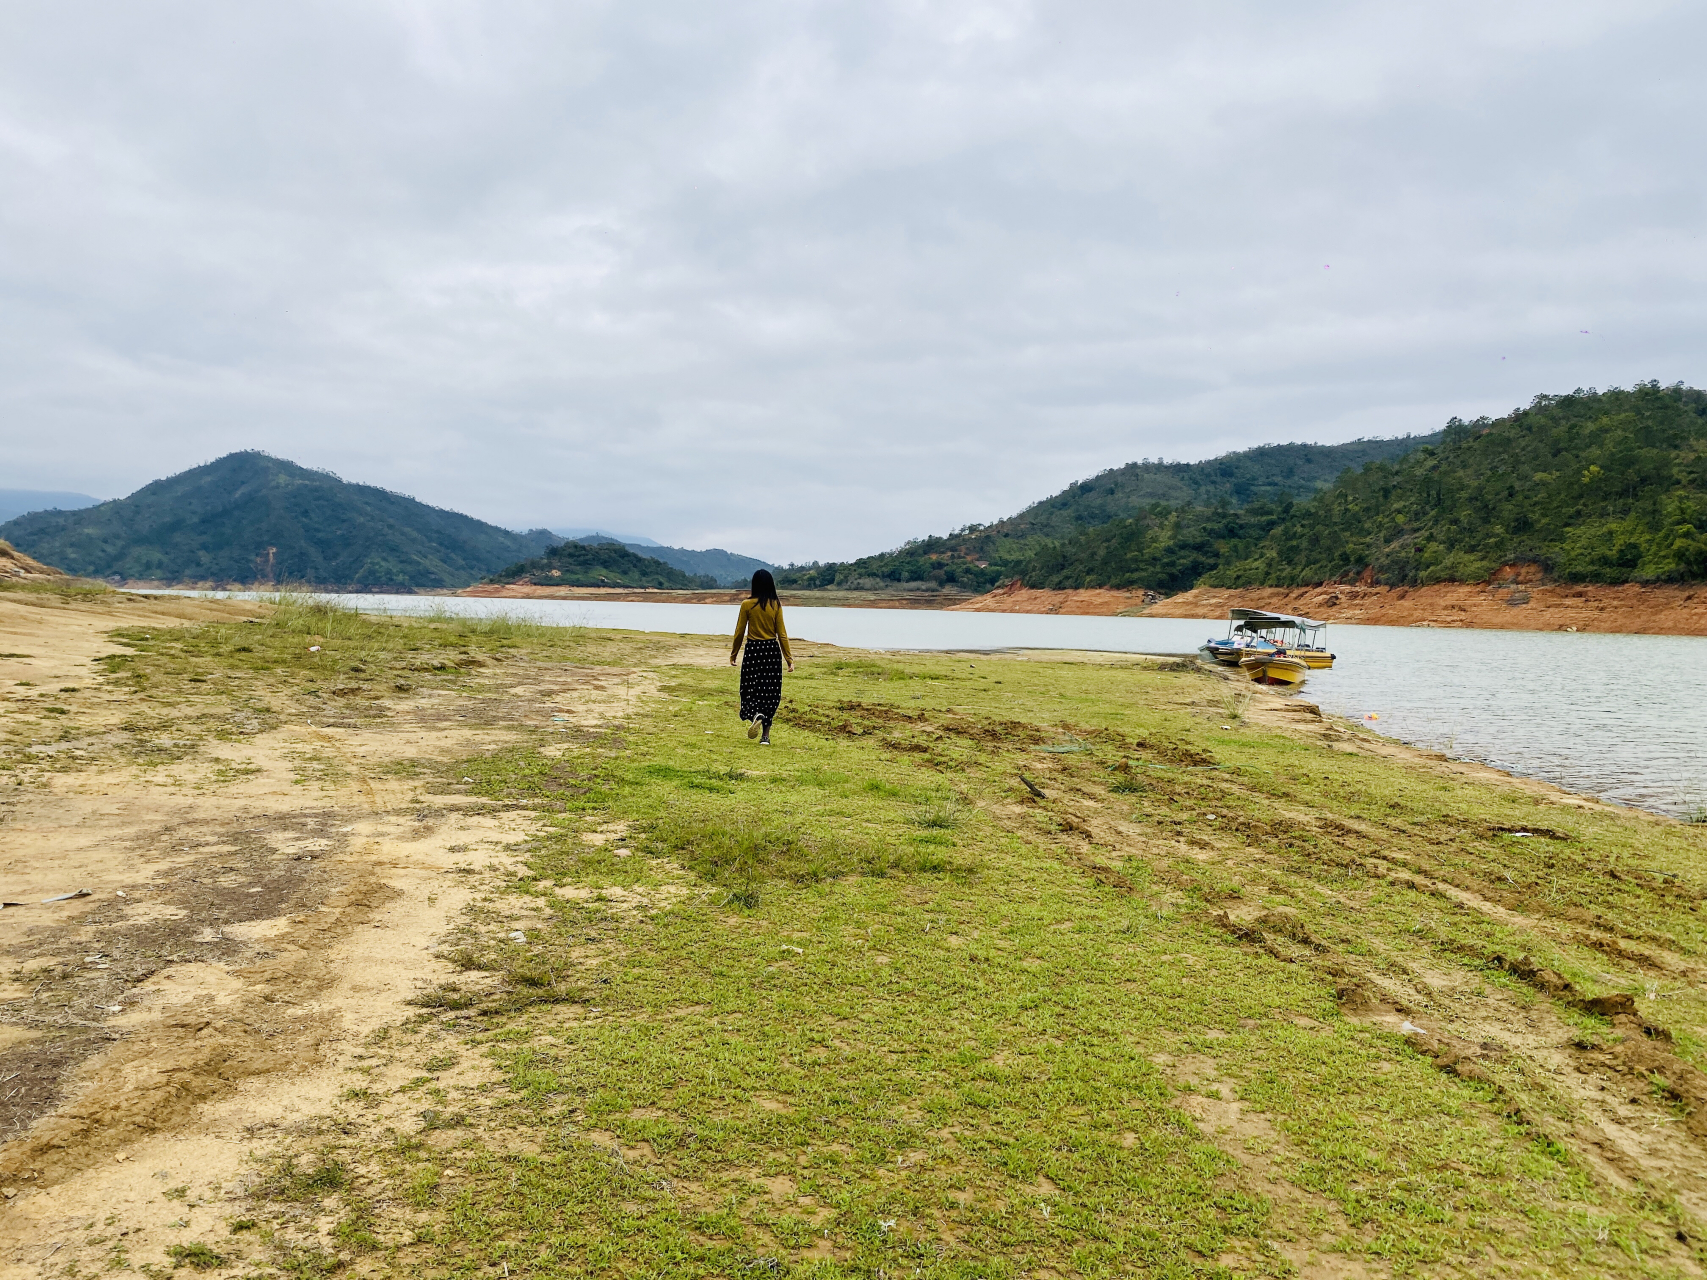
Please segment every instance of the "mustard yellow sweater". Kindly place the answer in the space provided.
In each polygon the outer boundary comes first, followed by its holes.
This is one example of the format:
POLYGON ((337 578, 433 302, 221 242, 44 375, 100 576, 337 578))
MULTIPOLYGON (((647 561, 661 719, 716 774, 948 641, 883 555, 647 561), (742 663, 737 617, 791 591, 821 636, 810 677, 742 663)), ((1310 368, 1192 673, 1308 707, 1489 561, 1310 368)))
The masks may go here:
POLYGON ((767 603, 762 605, 756 599, 748 599, 742 603, 734 636, 731 654, 732 659, 739 653, 746 635, 755 640, 772 639, 779 641, 784 657, 791 663, 792 657, 779 603, 767 603))

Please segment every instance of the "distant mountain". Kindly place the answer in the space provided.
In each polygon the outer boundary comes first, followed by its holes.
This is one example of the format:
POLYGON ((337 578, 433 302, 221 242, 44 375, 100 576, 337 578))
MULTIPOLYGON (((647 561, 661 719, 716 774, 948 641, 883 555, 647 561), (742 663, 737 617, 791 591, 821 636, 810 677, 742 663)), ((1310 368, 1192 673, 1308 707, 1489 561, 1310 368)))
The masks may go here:
POLYGON ((615 541, 582 542, 569 540, 552 547, 540 555, 511 565, 486 579, 489 583, 552 586, 608 586, 662 588, 684 590, 709 588, 718 585, 711 576, 691 575, 662 560, 643 555, 615 541))
POLYGON ((1193 586, 1296 586, 1354 579, 1393 586, 1488 581, 1503 565, 1534 564, 1549 578, 1588 583, 1707 581, 1707 391, 1648 383, 1630 389, 1536 397, 1531 406, 1501 418, 1451 422, 1437 442, 1391 461, 1373 461, 1304 502, 1258 502, 1242 507, 1162 506, 1043 545, 1017 574, 1032 587, 1140 587, 1173 592, 1193 586))
POLYGON ((627 544, 630 549, 667 563, 692 576, 710 577, 716 586, 737 586, 747 584, 756 570, 775 568, 766 562, 720 549, 694 550, 656 545, 627 544))
POLYGON ((631 546, 638 545, 648 547, 656 547, 662 545, 652 539, 638 535, 613 533, 607 530, 587 527, 580 528, 556 529, 550 531, 563 539, 585 542, 612 541, 631 546))
POLYGON ((734 586, 747 584, 758 569, 776 569, 768 562, 716 548, 699 550, 666 546, 650 539, 609 534, 601 530, 553 530, 571 540, 587 544, 604 543, 617 543, 639 553, 665 562, 690 575, 711 577, 717 586, 734 586))
POLYGON ((1015 572, 1046 544, 1133 515, 1157 505, 1214 507, 1223 503, 1233 508, 1305 497, 1326 487, 1348 469, 1396 458, 1441 440, 1439 434, 1358 440, 1338 445, 1282 444, 1260 446, 1196 463, 1136 461, 1076 483, 1010 517, 988 525, 974 525, 953 534, 917 539, 895 550, 849 562, 792 566, 778 575, 779 585, 810 589, 815 587, 872 588, 903 583, 945 585, 983 592, 1015 572))
POLYGON ((356 484, 256 451, 244 451, 150 484, 128 497, 76 511, 41 511, 0 524, 0 536, 31 555, 79 575, 174 582, 306 584, 328 588, 398 590, 463 587, 505 564, 538 553, 558 540, 545 529, 519 534, 376 487, 356 484))
POLYGON ((100 500, 85 494, 61 491, 47 491, 20 489, 0 489, 0 522, 5 522, 27 513, 54 509, 73 510, 97 505, 100 500))

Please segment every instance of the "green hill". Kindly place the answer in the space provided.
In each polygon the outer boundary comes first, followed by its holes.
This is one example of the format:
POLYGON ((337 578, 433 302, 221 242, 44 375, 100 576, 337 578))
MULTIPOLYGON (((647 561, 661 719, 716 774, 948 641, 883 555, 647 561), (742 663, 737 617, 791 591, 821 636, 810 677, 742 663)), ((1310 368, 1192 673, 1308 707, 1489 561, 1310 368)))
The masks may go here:
POLYGON ((933 583, 984 592, 1023 566, 1048 543, 1161 506, 1239 507, 1307 496, 1333 483, 1344 471, 1375 461, 1397 458, 1442 439, 1435 435, 1359 440, 1337 445, 1283 444, 1260 446, 1197 463, 1133 462, 1076 483, 1002 521, 909 542, 899 549, 849 562, 792 566, 778 574, 777 583, 799 589, 821 587, 875 587, 899 583, 933 583))
POLYGON ((709 576, 717 586, 745 586, 757 570, 775 568, 765 561, 716 548, 700 550, 662 546, 648 547, 636 544, 625 544, 633 551, 665 562, 692 576, 709 576))
POLYGON ((1429 435, 1357 440, 1334 446, 1292 443, 1260 446, 1195 463, 1133 462, 1082 481, 988 528, 999 536, 1061 538, 1159 504, 1213 507, 1224 503, 1234 507, 1306 497, 1332 484, 1344 472, 1373 462, 1397 458, 1423 446, 1439 443, 1442 432, 1429 435))
POLYGON ((1496 420, 1450 423, 1438 443, 1348 473, 1308 502, 1256 502, 1241 508, 1161 505, 1038 548, 1016 574, 1035 587, 1117 586, 1176 591, 1195 586, 1292 586, 1360 577, 1393 586, 1487 579, 1502 564, 1532 561, 1560 580, 1593 583, 1707 580, 1707 392, 1650 383, 1626 390, 1537 397, 1530 407, 1496 420))
POLYGON ((691 576, 709 576, 721 587, 746 585, 758 569, 774 570, 776 566, 762 560, 716 548, 700 550, 664 545, 650 539, 636 539, 635 534, 625 537, 593 529, 554 530, 564 540, 587 544, 614 543, 624 546, 639 555, 662 561, 691 576))
POLYGON ((543 554, 510 566, 487 578, 487 582, 505 584, 524 583, 546 586, 612 586, 673 589, 705 589, 719 585, 712 575, 690 575, 659 559, 640 554, 617 542, 584 543, 571 540, 546 550, 543 554))
POLYGON ((397 590, 464 587, 503 564, 537 553, 556 540, 546 531, 522 535, 373 486, 356 484, 255 451, 244 451, 149 484, 128 497, 79 510, 33 512, 0 525, 0 536, 31 555, 79 575, 174 582, 301 583, 330 588, 397 590))

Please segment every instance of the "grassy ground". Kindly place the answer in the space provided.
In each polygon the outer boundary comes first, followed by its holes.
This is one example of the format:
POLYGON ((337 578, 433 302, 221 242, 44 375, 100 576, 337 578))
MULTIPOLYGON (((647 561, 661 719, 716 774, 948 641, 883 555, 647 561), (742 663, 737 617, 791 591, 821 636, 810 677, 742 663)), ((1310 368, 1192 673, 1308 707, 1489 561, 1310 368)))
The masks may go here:
POLYGON ((284 1151, 230 1239, 266 1241, 251 1265, 293 1275, 353 1270, 431 1276, 1688 1275, 1700 1268, 1704 1101, 1693 1082, 1707 1047, 1701 976, 1707 833, 1391 751, 1348 729, 1253 724, 1215 676, 1181 664, 844 655, 823 649, 789 679, 773 748, 749 743, 736 720, 734 676, 706 641, 488 624, 373 622, 287 603, 270 624, 131 635, 114 675, 158 696, 206 699, 211 723, 267 686, 296 699, 359 716, 363 690, 435 682, 480 715, 493 662, 605 664, 656 684, 623 721, 591 729, 512 725, 511 745, 429 772, 427 790, 536 811, 537 834, 464 919, 447 952, 461 969, 369 1047, 374 1060, 418 1068, 396 1087, 353 1085, 342 1107, 284 1151))

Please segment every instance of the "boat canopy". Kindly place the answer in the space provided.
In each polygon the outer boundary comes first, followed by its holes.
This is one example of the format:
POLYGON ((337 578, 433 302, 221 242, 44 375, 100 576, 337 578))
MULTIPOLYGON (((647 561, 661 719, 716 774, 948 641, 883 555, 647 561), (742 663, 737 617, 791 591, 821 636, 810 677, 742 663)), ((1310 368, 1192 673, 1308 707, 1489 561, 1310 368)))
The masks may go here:
POLYGON ((1313 630, 1325 627, 1327 623, 1297 616, 1272 613, 1263 610, 1244 608, 1234 608, 1229 611, 1229 621, 1245 623, 1243 630, 1252 631, 1274 628, 1295 628, 1301 630, 1313 630))

